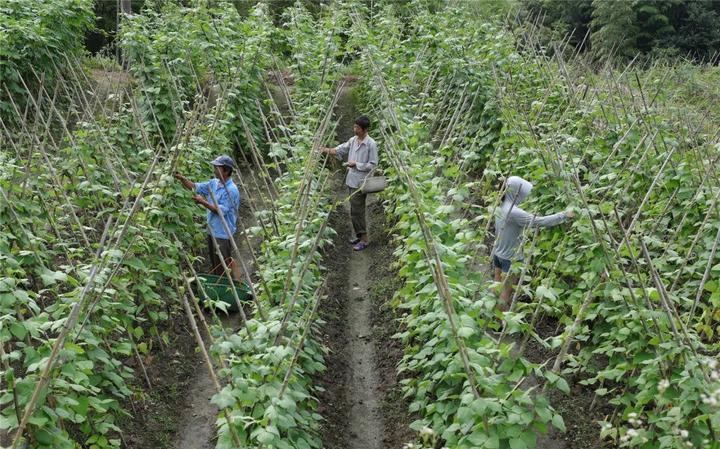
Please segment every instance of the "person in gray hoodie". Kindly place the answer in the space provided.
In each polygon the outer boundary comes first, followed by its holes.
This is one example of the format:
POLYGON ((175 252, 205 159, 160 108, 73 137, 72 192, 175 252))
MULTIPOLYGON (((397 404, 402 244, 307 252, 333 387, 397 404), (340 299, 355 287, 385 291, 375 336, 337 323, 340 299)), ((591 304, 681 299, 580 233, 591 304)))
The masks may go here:
MULTIPOLYGON (((495 222, 496 240, 492 256, 492 261, 494 269, 495 281, 499 282, 503 281, 503 275, 508 273, 513 260, 522 261, 522 254, 517 251, 524 229, 528 227, 549 227, 554 226, 574 217, 573 211, 562 212, 546 216, 536 216, 525 211, 518 206, 530 193, 533 187, 531 183, 518 176, 512 176, 507 179, 506 189, 500 206, 495 212, 495 222)), ((518 281, 517 275, 512 275, 504 284, 500 297, 502 310, 508 310, 513 287, 518 281)))

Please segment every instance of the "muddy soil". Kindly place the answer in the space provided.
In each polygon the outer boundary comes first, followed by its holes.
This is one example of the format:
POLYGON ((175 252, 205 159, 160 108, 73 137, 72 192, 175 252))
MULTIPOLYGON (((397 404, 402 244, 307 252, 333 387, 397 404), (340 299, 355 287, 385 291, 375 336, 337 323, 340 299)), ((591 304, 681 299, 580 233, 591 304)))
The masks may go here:
POLYGON ((347 218, 344 213, 335 211, 331 219, 330 226, 338 232, 338 242, 324 257, 324 264, 330 274, 328 281, 328 298, 320 304, 319 317, 326 323, 321 327, 318 339, 329 349, 325 360, 326 371, 315 383, 323 388, 318 393, 319 406, 318 411, 325 419, 322 430, 325 449, 341 449, 345 448, 350 411, 350 400, 346 397, 347 373, 349 369, 349 358, 345 349, 349 343, 345 325, 348 309, 346 290, 347 275, 346 269, 350 256, 349 247, 343 245, 339 240, 349 233, 347 218))
POLYGON ((347 390, 350 401, 349 432, 351 437, 347 448, 352 449, 380 449, 382 445, 383 425, 380 406, 379 377, 375 364, 376 356, 373 338, 371 316, 372 304, 368 295, 370 266, 372 262, 370 250, 351 254, 347 270, 349 275, 347 289, 348 313, 346 317, 350 374, 348 380, 347 390))
MULTIPOLYGON (((577 448, 608 448, 615 447, 609 442, 600 440, 600 426, 595 422, 612 414, 613 408, 601 397, 596 397, 594 389, 580 384, 582 378, 574 376, 566 376, 570 389, 570 393, 566 394, 554 388, 548 388, 546 392, 547 397, 553 406, 563 417, 567 431, 563 433, 555 431, 551 434, 552 439, 562 444, 564 448, 570 449, 577 448)), ((550 350, 531 338, 528 342, 524 355, 529 360, 535 363, 542 363, 557 356, 558 349, 550 350)), ((536 323, 535 330, 543 340, 559 334, 563 329, 558 327, 557 320, 546 317, 536 323)))
POLYGON ((324 322, 320 337, 330 351, 326 359, 327 371, 318 382, 324 391, 319 394, 320 412, 326 419, 322 431, 325 449, 399 449, 414 438, 409 426, 408 405, 402 398, 396 374, 396 366, 402 356, 402 346, 390 337, 399 330, 389 303, 397 285, 397 278, 392 270, 392 252, 384 226, 384 213, 381 205, 375 197, 368 206, 371 246, 361 252, 353 252, 347 241, 351 233, 347 208, 335 211, 331 224, 338 233, 335 245, 326 256, 325 263, 330 274, 328 299, 321 308, 321 316, 324 322))
MULTIPOLYGON (((146 385, 141 386, 145 391, 145 395, 134 398, 126 408, 134 415, 119 425, 124 431, 122 438, 123 447, 134 449, 170 449, 174 447, 173 442, 174 435, 181 429, 181 423, 178 417, 183 408, 197 366, 202 363, 200 357, 195 351, 195 341, 189 328, 182 322, 175 322, 171 329, 167 329, 170 339, 167 348, 144 360, 152 388, 148 389, 146 385)), ((144 380, 141 374, 137 378, 139 382, 144 380)))

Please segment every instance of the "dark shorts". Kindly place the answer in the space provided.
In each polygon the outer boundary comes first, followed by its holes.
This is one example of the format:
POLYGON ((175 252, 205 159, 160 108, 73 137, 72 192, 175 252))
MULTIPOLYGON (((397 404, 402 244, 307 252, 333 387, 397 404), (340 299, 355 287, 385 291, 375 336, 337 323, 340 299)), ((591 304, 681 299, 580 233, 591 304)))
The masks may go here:
MULTIPOLYGON (((222 264, 214 245, 212 236, 208 235, 207 238, 209 255, 210 271, 213 274, 222 274, 224 271, 222 264)), ((229 239, 215 238, 220 249, 220 251, 227 265, 228 263, 229 265, 232 252, 231 244, 229 239)))
POLYGON ((500 268, 502 272, 506 273, 510 271, 509 270, 511 265, 511 260, 501 258, 493 254, 492 259, 492 263, 494 267, 499 268, 500 268))

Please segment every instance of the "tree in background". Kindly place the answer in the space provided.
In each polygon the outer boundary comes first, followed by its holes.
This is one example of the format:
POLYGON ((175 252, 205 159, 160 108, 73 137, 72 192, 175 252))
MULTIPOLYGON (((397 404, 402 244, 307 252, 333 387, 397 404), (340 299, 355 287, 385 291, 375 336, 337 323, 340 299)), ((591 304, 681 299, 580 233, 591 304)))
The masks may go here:
POLYGON ((670 21, 670 16, 673 6, 682 3, 677 0, 635 0, 632 4, 635 11, 635 21, 637 29, 636 42, 637 49, 642 53, 646 53, 650 52, 654 49, 664 49, 672 47, 670 39, 675 32, 675 28, 670 21))
POLYGON ((539 25, 546 45, 554 41, 560 41, 569 35, 569 43, 582 51, 589 51, 600 60, 611 56, 622 63, 638 55, 691 57, 696 60, 711 60, 720 49, 720 1, 714 0, 521 0, 523 19, 539 25), (591 40, 583 40, 589 29, 591 34, 591 40))
POLYGON ((533 21, 540 16, 543 25, 551 30, 551 34, 559 40, 570 34, 570 44, 577 46, 582 46, 583 50, 589 45, 589 41, 585 39, 592 17, 592 0, 526 0, 524 6, 529 13, 529 16, 533 21))
POLYGON ((686 2, 675 8, 674 15, 671 20, 675 24, 676 32, 671 39, 671 43, 678 51, 680 55, 706 61, 716 57, 716 53, 720 50, 720 3, 716 0, 696 0, 690 2, 686 2))
POLYGON ((601 59, 614 58, 626 58, 633 57, 637 52, 637 31, 636 20, 632 3, 622 0, 617 1, 603 0, 593 0, 592 5, 591 40, 594 53, 601 59))
POLYGON ((97 0, 93 2, 96 19, 96 27, 88 32, 85 37, 85 43, 87 50, 93 53, 97 53, 101 51, 105 51, 111 54, 115 52, 115 48, 114 43, 117 30, 120 11, 139 12, 145 7, 146 0, 97 0))

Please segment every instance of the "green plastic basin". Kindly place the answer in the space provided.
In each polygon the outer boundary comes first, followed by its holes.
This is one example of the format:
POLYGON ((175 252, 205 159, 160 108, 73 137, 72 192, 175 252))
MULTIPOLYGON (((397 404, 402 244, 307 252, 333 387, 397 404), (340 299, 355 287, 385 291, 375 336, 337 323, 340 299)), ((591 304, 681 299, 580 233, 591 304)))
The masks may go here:
MULTIPOLYGON (((209 274, 198 274, 198 278, 203 287, 208 297, 212 300, 228 304, 227 310, 230 312, 237 312, 238 308, 232 290, 230 279, 226 276, 220 276, 209 274)), ((249 287, 246 283, 234 281, 235 288, 238 296, 241 302, 249 301, 253 296, 249 287)), ((200 302, 203 303, 205 298, 201 295, 199 295, 200 302)))

